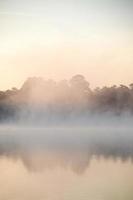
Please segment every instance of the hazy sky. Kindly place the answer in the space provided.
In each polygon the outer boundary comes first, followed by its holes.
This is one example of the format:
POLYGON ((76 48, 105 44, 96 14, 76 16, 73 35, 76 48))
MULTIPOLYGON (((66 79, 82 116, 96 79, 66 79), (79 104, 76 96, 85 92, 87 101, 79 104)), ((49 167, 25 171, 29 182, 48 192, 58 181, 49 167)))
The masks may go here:
POLYGON ((92 87, 105 85, 118 84, 122 83, 127 84, 133 82, 133 0, 0 0, 0 89, 6 89, 15 86, 20 87, 25 79, 30 76, 42 76, 45 78, 53 78, 57 80, 68 79, 73 75, 79 73, 83 74, 89 81, 92 87))

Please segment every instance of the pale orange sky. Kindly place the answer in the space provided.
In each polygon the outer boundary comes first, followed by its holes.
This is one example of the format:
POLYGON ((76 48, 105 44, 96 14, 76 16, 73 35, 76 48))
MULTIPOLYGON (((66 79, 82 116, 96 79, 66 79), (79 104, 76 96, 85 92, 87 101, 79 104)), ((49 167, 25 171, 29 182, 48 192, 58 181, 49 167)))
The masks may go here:
POLYGON ((0 3, 0 58, 0 89, 7 89, 15 86, 20 87, 28 76, 42 76, 47 79, 55 78, 56 80, 67 79, 76 74, 83 74, 90 83, 91 87, 116 84, 128 84, 133 82, 133 58, 132 54, 133 50, 133 20, 133 2, 130 0, 122 0, 120 5, 114 0, 101 0, 100 4, 98 0, 82 0, 74 1, 56 0, 44 1, 26 0, 22 1, 18 0, 1 0, 0 3))

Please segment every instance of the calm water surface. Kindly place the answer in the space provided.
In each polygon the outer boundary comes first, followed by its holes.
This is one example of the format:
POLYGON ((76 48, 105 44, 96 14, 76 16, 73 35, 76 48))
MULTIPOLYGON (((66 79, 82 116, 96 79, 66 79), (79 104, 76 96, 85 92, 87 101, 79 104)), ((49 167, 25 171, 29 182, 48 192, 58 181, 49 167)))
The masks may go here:
POLYGON ((132 161, 133 149, 133 141, 132 130, 120 129, 114 130, 108 129, 80 129, 75 128, 71 129, 65 128, 44 129, 18 128, 13 127, 9 128, 1 128, 0 137, 0 200, 133 200, 133 165, 132 161))

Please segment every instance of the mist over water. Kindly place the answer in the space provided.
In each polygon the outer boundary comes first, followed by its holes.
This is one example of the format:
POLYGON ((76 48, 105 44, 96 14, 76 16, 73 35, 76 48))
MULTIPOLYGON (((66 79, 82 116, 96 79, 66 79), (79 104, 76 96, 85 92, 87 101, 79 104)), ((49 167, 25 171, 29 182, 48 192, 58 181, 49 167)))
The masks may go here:
POLYGON ((120 1, 112 0, 5 0, 0 0, 0 72, 1 76, 0 83, 0 88, 8 88, 4 91, 0 90, 0 200, 133 200, 133 81, 133 58, 132 54, 133 50, 133 0, 122 0, 120 1), (74 74, 75 72, 84 74, 74 74), (63 80, 59 78, 68 78, 63 80), (37 77, 41 75, 45 77, 37 77))
POLYGON ((34 200, 38 199, 55 200, 62 199, 71 200, 75 199, 79 200, 84 199, 84 200, 91 199, 95 200, 99 199, 106 200, 110 200, 114 199, 123 200, 127 199, 132 200, 133 194, 133 162, 133 138, 132 127, 114 127, 110 126, 84 127, 77 126, 73 127, 63 126, 51 127, 23 126, 8 125, 4 126, 1 126, 0 133, 0 184, 1 188, 0 193, 0 198, 7 200, 13 199, 14 200, 34 200))
POLYGON ((21 159, 24 164, 28 169, 35 170, 44 169, 42 168, 49 167, 58 166, 62 167, 75 169, 75 172, 83 172, 87 169, 92 158, 95 157, 99 159, 103 157, 106 159, 116 160, 120 160, 124 161, 133 159, 133 132, 132 128, 119 128, 121 127, 113 128, 106 127, 92 128, 76 128, 72 127, 70 128, 66 127, 58 128, 60 127, 48 128, 38 128, 10 127, 8 128, 4 127, 1 129, 0 140, 0 156, 3 157, 4 156, 13 159, 21 159))
POLYGON ((52 167, 56 165, 63 166, 74 169, 78 172, 83 172, 87 169, 92 158, 95 157, 98 159, 102 157, 106 159, 119 160, 124 161, 133 159, 133 130, 132 125, 133 121, 132 108, 133 89, 132 84, 128 87, 123 85, 119 86, 106 87, 102 88, 91 89, 87 80, 81 75, 74 75, 69 81, 64 80, 58 83, 52 80, 46 80, 36 77, 28 79, 19 90, 15 88, 0 93, 0 120, 1 124, 0 135, 0 155, 16 160, 20 159, 26 167, 31 170, 38 170, 46 167, 52 167))
POLYGON ((133 177, 132 173, 133 169, 133 106, 132 102, 133 98, 133 90, 132 86, 116 86, 99 88, 91 90, 88 81, 81 75, 76 75, 69 81, 62 81, 58 83, 51 80, 45 80, 41 78, 29 78, 20 89, 12 88, 14 89, 0 93, 0 178, 1 176, 0 185, 2 189, 0 192, 0 199, 9 200, 11 199, 16 200, 63 200, 71 200, 75 199, 79 200, 84 199, 99 200, 132 200, 133 196, 133 177), (6 187, 8 182, 8 195, 6 187))

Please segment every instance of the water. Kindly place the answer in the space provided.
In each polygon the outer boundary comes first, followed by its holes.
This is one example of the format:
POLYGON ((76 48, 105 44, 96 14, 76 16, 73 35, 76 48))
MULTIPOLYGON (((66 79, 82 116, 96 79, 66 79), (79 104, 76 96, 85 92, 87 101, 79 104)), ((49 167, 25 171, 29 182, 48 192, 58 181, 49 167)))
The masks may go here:
POLYGON ((133 200, 133 165, 132 161, 133 155, 133 138, 132 129, 110 128, 65 128, 30 128, 2 127, 0 134, 0 199, 3 200, 133 200))

